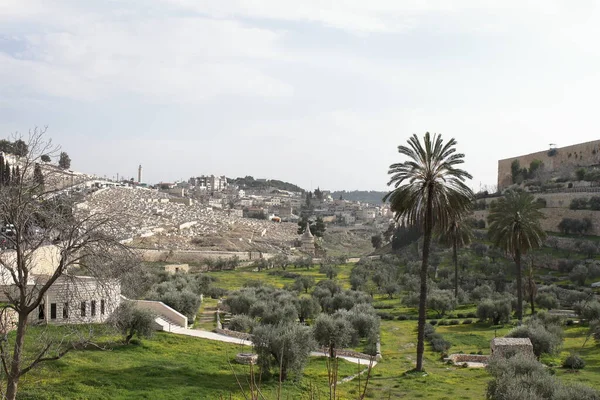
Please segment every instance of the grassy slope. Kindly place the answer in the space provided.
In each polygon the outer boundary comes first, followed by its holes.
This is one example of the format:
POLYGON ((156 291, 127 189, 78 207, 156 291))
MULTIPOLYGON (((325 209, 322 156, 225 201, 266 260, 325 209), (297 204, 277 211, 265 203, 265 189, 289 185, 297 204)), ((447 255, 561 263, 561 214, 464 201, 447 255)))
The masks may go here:
MULTIPOLYGON (((237 346, 169 335, 161 333, 139 346, 131 346, 108 352, 74 352, 61 361, 51 363, 44 369, 33 372, 24 382, 25 398, 74 398, 109 399, 130 398, 134 399, 151 398, 177 399, 184 398, 218 398, 233 393, 242 398, 227 363, 239 350, 237 346)), ((382 321, 381 341, 384 360, 375 368, 368 395, 372 398, 482 399, 490 376, 483 369, 467 369, 446 365, 439 360, 439 355, 426 346, 426 376, 403 374, 414 366, 416 335, 416 321, 382 321)), ((557 376, 566 381, 584 383, 600 389, 600 354, 599 347, 590 339, 582 349, 586 327, 567 327, 564 349, 560 355, 543 359, 558 364, 572 351, 577 351, 587 362, 586 369, 576 374, 557 368, 557 376)), ((436 330, 453 343, 451 353, 463 352, 468 353, 480 351, 489 355, 489 342, 495 335, 503 336, 511 327, 493 327, 483 324, 438 326, 436 330)), ((308 385, 315 385, 320 389, 321 397, 325 399, 327 377, 324 359, 312 359, 300 384, 288 383, 284 387, 285 398, 295 399, 308 398, 308 385)), ((293 279, 270 275, 265 271, 238 270, 210 273, 219 279, 217 285, 229 289, 239 288, 249 280, 261 280, 279 287, 292 283, 293 279)), ((393 306, 382 311, 397 315, 415 315, 415 310, 402 306, 399 299, 388 299, 384 296, 376 296, 375 303, 393 306)), ((357 381, 340 386, 340 399, 356 398, 357 381)), ((325 278, 315 265, 311 270, 288 268, 290 272, 314 276, 317 281, 325 278)), ((352 265, 341 266, 338 278, 345 287, 349 287, 348 278, 352 265)), ((340 376, 350 375, 356 371, 356 365, 343 364, 340 376)), ((274 399, 275 387, 272 383, 265 386, 266 399, 274 399)), ((247 376, 247 368, 235 365, 236 370, 243 376, 247 376)), ((474 311, 473 305, 454 311, 464 313, 474 311)))
MULTIPOLYGON (((228 399, 230 394, 234 394, 233 399, 243 398, 228 363, 239 351, 249 351, 246 347, 157 332, 154 338, 143 341, 141 345, 122 346, 110 351, 91 350, 72 352, 61 360, 50 363, 26 376, 22 383, 20 399, 61 399, 65 398, 92 399, 218 399, 221 395, 228 399)), ((326 390, 327 372, 324 358, 311 358, 305 373, 305 377, 300 384, 289 382, 284 385, 284 392, 291 400, 308 396, 310 383, 317 386, 323 396, 326 390)), ((249 367, 232 363, 240 380, 245 383, 249 375, 249 367)), ((342 361, 340 365, 340 377, 356 373, 356 366, 342 361)), ((263 383, 263 393, 271 399, 276 389, 276 382, 263 383)))

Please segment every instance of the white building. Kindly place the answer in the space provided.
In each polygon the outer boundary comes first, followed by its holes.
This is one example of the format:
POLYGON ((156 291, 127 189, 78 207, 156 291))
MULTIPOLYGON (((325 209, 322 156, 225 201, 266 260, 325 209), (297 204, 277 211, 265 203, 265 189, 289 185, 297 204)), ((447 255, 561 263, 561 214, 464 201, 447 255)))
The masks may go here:
MULTIPOLYGON (((40 323, 51 324, 104 323, 120 303, 120 284, 117 280, 101 281, 93 277, 63 275, 55 281, 45 294, 43 302, 39 305, 38 309, 29 315, 29 322, 33 324, 40 323)), ((8 301, 17 294, 17 288, 13 285, 2 285, 0 289, 0 301, 8 301)), ((35 275, 28 284, 33 292, 47 281, 48 275, 35 275)))

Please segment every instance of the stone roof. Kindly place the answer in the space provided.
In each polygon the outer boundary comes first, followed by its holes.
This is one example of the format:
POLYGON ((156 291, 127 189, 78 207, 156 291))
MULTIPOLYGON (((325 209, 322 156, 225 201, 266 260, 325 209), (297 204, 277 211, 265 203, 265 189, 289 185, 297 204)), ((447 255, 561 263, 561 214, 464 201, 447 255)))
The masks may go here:
POLYGON ((306 227, 304 233, 302 237, 304 239, 312 239, 313 237, 313 236, 310 230, 310 226, 308 222, 307 221, 306 227))
POLYGON ((531 340, 528 338, 508 338, 504 337, 502 338, 495 338, 492 340, 492 344, 496 346, 532 346, 531 340))

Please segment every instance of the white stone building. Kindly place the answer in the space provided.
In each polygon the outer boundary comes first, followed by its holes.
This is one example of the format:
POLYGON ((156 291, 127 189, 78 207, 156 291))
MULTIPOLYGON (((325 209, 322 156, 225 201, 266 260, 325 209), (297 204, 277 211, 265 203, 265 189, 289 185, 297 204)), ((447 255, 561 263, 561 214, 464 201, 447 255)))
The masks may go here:
MULTIPOLYGON (((120 303, 120 283, 116 280, 100 281, 93 277, 63 275, 57 279, 47 291, 42 302, 37 309, 29 315, 29 322, 33 324, 43 323, 48 324, 69 324, 92 323, 104 323, 120 303)), ((0 289, 0 301, 7 301, 18 292, 14 285, 2 285, 0 289)), ((46 283, 49 276, 45 275, 35 275, 28 284, 33 292, 46 283)))

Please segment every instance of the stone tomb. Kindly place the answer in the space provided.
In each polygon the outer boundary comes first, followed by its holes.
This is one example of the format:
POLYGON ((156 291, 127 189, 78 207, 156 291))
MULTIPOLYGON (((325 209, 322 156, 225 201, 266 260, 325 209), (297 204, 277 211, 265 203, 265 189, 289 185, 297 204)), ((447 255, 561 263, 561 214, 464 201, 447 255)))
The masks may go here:
POLYGON ((509 357, 516 354, 526 354, 534 357, 532 342, 529 338, 504 338, 496 338, 492 339, 491 343, 491 347, 492 357, 496 356, 509 357))

